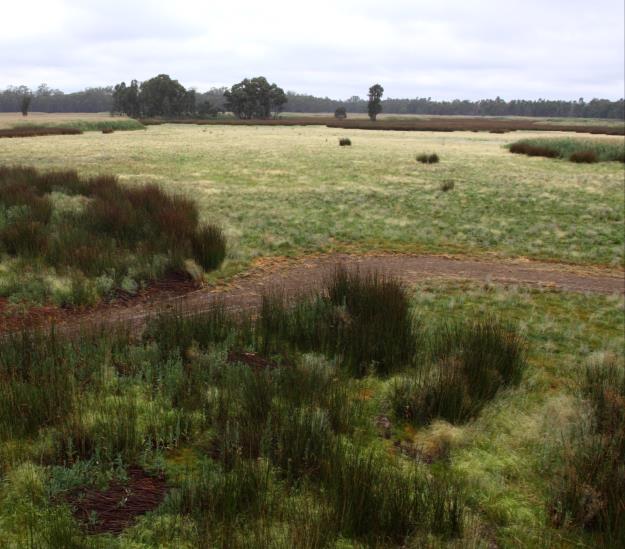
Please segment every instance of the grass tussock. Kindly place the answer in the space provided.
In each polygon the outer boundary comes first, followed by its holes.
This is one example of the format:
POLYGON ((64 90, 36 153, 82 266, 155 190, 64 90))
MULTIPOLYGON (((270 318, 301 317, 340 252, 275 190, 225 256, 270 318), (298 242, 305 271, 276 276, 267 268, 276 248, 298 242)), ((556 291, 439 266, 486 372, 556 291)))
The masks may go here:
POLYGON ((39 269, 69 280, 67 288, 52 288, 38 297, 43 301, 50 300, 60 305, 90 304, 120 288, 132 293, 142 284, 182 269, 186 259, 192 259, 207 271, 218 268, 225 256, 226 246, 225 239, 220 229, 212 225, 200 225, 197 208, 194 202, 184 197, 168 195, 155 185, 131 188, 121 186, 114 177, 104 176, 83 180, 73 171, 41 173, 29 168, 0 168, 0 250, 19 262, 29 262, 39 269), (69 209, 56 210, 61 197, 75 206, 69 209))
POLYGON ((518 385, 526 365, 524 340, 514 328, 491 318, 473 323, 446 325, 437 329, 431 336, 431 363, 416 374, 400 377, 394 380, 388 396, 389 405, 396 418, 420 425, 427 424, 438 417, 452 423, 463 423, 476 416, 488 402, 494 398, 500 390, 518 385))
POLYGON ((568 159, 577 163, 591 163, 611 161, 625 161, 625 144, 620 140, 600 140, 569 138, 535 138, 521 140, 509 145, 509 152, 531 156, 540 156, 550 158, 557 158, 568 159))
POLYGON ((418 162, 426 164, 434 164, 439 162, 440 160, 439 156, 435 153, 430 154, 422 153, 421 153, 416 156, 417 163, 418 162))
POLYGON ((455 182, 452 180, 449 180, 442 182, 440 186, 440 190, 443 192, 448 192, 454 189, 455 187, 455 182))
POLYGON ((600 363, 587 367, 581 389, 581 395, 587 407, 586 414, 571 431, 565 440, 562 449, 563 464, 556 474, 552 484, 554 494, 550 511, 553 523, 558 527, 573 526, 600 533, 606 547, 619 547, 625 537, 625 428, 625 367, 615 359, 607 359, 600 363))
POLYGON ((255 336, 263 353, 268 354, 284 351, 285 344, 298 351, 316 350, 338 359, 351 374, 363 377, 371 368, 381 375, 387 375, 409 364, 415 359, 418 347, 418 326, 411 311, 407 292, 403 285, 395 279, 378 273, 361 273, 338 267, 326 281, 324 295, 289 305, 282 295, 264 296, 260 313, 256 322, 255 336))

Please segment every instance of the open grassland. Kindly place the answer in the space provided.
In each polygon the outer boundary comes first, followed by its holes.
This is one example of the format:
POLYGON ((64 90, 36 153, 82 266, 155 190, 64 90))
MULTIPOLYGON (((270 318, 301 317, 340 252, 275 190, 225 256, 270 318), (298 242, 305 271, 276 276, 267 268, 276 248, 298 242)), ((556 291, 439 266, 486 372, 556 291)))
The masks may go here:
MULTIPOLYGON (((42 169, 75 167, 82 176, 117 174, 122 182, 132 186, 154 183, 171 192, 182 193, 197 201, 201 218, 224 227, 229 243, 229 266, 235 268, 260 255, 293 255, 324 250, 380 250, 449 252, 473 254, 491 253, 511 257, 521 256, 583 264, 596 264, 623 267, 624 222, 623 163, 611 162, 590 165, 510 154, 505 146, 521 134, 378 132, 311 127, 253 127, 162 125, 140 132, 47 137, 19 140, 0 140, 0 162, 7 165, 28 163, 42 169), (420 164, 415 157, 422 153, 439 155, 438 164, 420 164), (352 147, 339 147, 339 138, 350 137, 352 147)), ((523 137, 538 138, 546 134, 527 132, 523 137)), ((595 136, 596 141, 615 139, 595 136)))
POLYGON ((617 546, 623 531, 623 476, 588 475, 583 486, 571 473, 570 452, 593 441, 575 430, 593 417, 610 419, 621 430, 625 416, 606 402, 600 414, 592 409, 600 388, 586 384, 585 365, 609 364, 618 377, 623 368, 612 357, 622 350, 622 298, 563 294, 450 283, 415 286, 409 298, 391 280, 346 278, 338 272, 321 301, 300 303, 292 314, 277 300, 266 300, 258 318, 233 321, 218 310, 193 319, 167 315, 155 321, 141 341, 129 341, 123 331, 86 337, 69 344, 53 337, 21 337, 0 343, 0 383, 6 398, 0 406, 0 543, 7 547, 365 547, 514 547, 617 546), (138 466, 166 483, 166 489, 155 490, 156 479, 130 492, 106 503, 113 486, 129 485, 138 466), (578 510, 565 496, 575 489, 586 490, 586 497, 578 510), (132 525, 133 509, 151 510, 132 525), (450 414, 459 402, 470 405, 462 415, 450 414), (117 535, 121 514, 132 526, 117 535), (484 368, 464 371, 477 360, 484 368), (471 321, 487 313, 492 320, 471 321))

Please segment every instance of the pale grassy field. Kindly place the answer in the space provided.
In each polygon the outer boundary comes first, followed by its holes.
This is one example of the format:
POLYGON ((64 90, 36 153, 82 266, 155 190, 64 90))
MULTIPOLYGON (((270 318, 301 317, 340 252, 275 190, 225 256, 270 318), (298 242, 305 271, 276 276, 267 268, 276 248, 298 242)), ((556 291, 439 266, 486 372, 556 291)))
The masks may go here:
POLYGON ((372 132, 321 127, 252 127, 161 125, 139 132, 119 132, 109 135, 93 132, 82 135, 0 140, 0 164, 25 164, 43 168, 76 168, 82 174, 115 174, 129 184, 156 183, 173 192, 185 193, 198 201, 203 219, 223 225, 230 242, 230 261, 246 263, 258 255, 295 255, 307 252, 341 249, 425 251, 478 254, 491 253, 511 257, 523 256, 583 264, 622 265, 624 237, 623 164, 613 162, 590 165, 510 154, 503 146, 522 137, 545 136, 539 132, 487 133, 372 132), (418 152, 438 152, 441 164, 425 166, 414 161, 418 152), (442 182, 453 180, 456 188, 444 194, 440 189, 442 182), (339 137, 351 137, 352 147, 338 147, 339 137))
POLYGON ((20 113, 0 113, 0 129, 10 128, 18 124, 26 123, 40 125, 60 125, 66 122, 86 121, 89 122, 119 120, 128 120, 126 116, 121 117, 117 116, 113 117, 108 113, 51 113, 31 112, 25 117, 20 113))

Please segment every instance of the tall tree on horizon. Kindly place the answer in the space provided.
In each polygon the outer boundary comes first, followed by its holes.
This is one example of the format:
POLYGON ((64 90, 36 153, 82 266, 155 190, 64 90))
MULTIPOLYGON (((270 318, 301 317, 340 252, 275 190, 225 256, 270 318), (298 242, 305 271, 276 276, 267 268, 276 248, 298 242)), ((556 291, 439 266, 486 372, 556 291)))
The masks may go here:
POLYGON ((20 104, 20 109, 23 116, 26 117, 28 114, 33 95, 31 91, 27 90, 21 95, 20 104))
POLYGON ((382 112, 382 104, 381 100, 384 92, 384 88, 379 84, 375 84, 369 88, 368 97, 368 113, 369 117, 372 121, 376 121, 377 115, 382 112))

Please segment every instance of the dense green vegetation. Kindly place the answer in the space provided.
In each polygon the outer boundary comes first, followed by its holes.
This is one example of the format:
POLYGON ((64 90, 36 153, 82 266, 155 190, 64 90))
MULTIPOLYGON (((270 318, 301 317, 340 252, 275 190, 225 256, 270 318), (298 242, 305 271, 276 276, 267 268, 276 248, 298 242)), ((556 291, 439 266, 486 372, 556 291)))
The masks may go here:
POLYGON ((534 138, 521 140, 509 145, 510 153, 525 154, 529 156, 538 156, 567 159, 580 163, 589 163, 611 161, 625 162, 625 142, 616 139, 604 140, 573 138, 534 138))
POLYGON ((3 167, 0 171, 0 252, 3 258, 0 274, 0 294, 15 302, 45 303, 50 301, 58 305, 79 305, 92 304, 120 289, 134 294, 141 285, 176 271, 198 273, 218 267, 225 256, 225 240, 219 229, 210 225, 200 227, 196 205, 186 198, 168 195, 155 185, 131 188, 122 187, 115 178, 105 176, 81 180, 75 171, 61 171, 41 173, 31 168, 3 167))
POLYGON ((560 526, 572 524, 591 530, 604 532, 607 544, 618 547, 625 539, 625 371, 615 358, 587 366, 580 392, 587 401, 586 416, 571 429, 563 444, 564 464, 557 472, 552 508, 553 520, 560 526))
POLYGON ((220 307, 194 317, 170 313, 157 317, 139 340, 122 329, 98 331, 67 340, 53 333, 15 335, 0 341, 0 475, 0 544, 9 547, 241 547, 482 546, 485 540, 503 545, 551 546, 571 542, 609 545, 621 532, 612 525, 622 525, 622 477, 603 474, 620 472, 621 441, 604 435, 621 429, 623 404, 609 389, 622 387, 622 362, 604 362, 605 375, 570 376, 579 366, 569 365, 574 353, 579 358, 618 348, 623 342, 617 326, 621 304, 604 297, 573 296, 566 311, 560 294, 423 286, 411 302, 403 288, 391 279, 373 275, 363 276, 338 270, 321 294, 290 304, 269 295, 257 316, 229 315, 220 307), (83 490, 103 491, 114 482, 126 482, 130 465, 166 475, 167 493, 161 504, 119 536, 84 533, 105 519, 94 512, 86 525, 72 513, 83 490), (580 521, 575 490, 591 485, 600 492, 611 486, 609 507, 596 507, 600 520, 580 521), (583 447, 599 437, 607 451, 596 450, 585 469, 572 469, 558 433, 571 427, 578 460, 588 459, 583 447), (408 378, 425 389, 424 398, 400 406, 398 392, 408 378), (588 405, 592 439, 579 438, 574 428, 588 405), (465 320, 486 308, 498 316, 475 322, 465 320), (411 355, 404 354, 405 342, 395 338, 398 331, 413 339, 411 355), (512 324, 517 316, 525 320, 524 336, 512 324), (581 340, 566 322, 582 326, 581 340), (572 471, 584 471, 583 485, 572 471), (585 389, 577 397, 576 378, 585 389), (466 406, 454 408, 458 394, 466 406))

